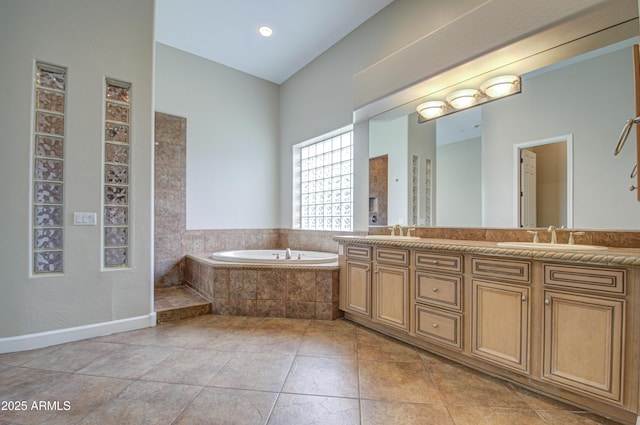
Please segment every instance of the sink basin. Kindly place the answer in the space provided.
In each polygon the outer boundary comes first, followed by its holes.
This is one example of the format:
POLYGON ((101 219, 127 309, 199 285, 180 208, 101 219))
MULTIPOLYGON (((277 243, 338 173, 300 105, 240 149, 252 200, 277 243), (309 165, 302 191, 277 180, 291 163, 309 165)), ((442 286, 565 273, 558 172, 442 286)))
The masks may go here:
POLYGON ((373 239, 394 240, 417 240, 421 238, 417 236, 408 236, 388 235, 368 235, 364 237, 369 239, 373 239))
POLYGON ((537 243, 528 242, 498 242, 497 246, 501 247, 514 248, 546 250, 563 251, 588 251, 607 250, 608 248, 603 246, 572 244, 573 245, 565 244, 537 243))

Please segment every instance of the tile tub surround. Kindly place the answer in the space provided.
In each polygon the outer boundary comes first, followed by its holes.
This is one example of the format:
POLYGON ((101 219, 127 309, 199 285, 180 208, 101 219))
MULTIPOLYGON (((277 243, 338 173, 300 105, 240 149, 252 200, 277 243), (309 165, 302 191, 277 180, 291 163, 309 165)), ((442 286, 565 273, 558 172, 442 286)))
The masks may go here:
POLYGON ((614 425, 612 421, 533 393, 517 386, 480 373, 344 320, 327 321, 219 316, 207 315, 157 327, 122 333, 35 350, 0 355, 0 400, 29 400, 70 401, 71 409, 67 411, 0 411, 0 424, 119 424, 142 423, 166 424, 223 423, 272 425, 281 424, 329 423, 334 425, 411 424, 436 425, 519 424, 536 425, 555 424, 614 425))
POLYGON ((338 289, 339 285, 339 268, 337 264, 328 266, 320 265, 290 266, 222 263, 209 260, 207 255, 186 255, 185 282, 212 303, 212 314, 224 315, 253 316, 325 320, 333 320, 340 317, 338 289))

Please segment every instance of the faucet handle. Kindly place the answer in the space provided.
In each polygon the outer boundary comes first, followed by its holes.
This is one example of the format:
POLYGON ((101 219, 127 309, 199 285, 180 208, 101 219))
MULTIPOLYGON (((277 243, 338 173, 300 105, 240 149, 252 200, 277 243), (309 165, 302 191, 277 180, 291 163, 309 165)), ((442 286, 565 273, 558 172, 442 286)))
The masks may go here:
POLYGON ((580 236, 585 235, 585 232, 581 231, 576 232, 574 231, 570 231, 569 237, 568 244, 572 245, 576 243, 575 242, 574 236, 580 236))
POLYGON ((407 237, 411 236, 411 231, 415 231, 417 229, 413 228, 407 228, 406 236, 409 236, 407 237))
POLYGON ((533 243, 539 243, 538 232, 539 231, 528 231, 526 232, 533 235, 533 243))

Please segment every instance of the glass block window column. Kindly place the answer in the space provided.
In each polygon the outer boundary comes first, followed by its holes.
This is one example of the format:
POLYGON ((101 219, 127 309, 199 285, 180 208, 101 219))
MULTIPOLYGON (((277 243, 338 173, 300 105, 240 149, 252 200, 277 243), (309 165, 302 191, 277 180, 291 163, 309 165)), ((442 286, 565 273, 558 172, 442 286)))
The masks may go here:
POLYGON ((36 63, 34 112, 35 120, 34 126, 33 185, 33 221, 32 225, 33 235, 33 274, 63 273, 63 185, 65 121, 66 69, 42 63, 36 63))
POLYGON ((104 213, 103 226, 104 268, 123 268, 129 266, 129 220, 130 190, 130 124, 131 102, 131 84, 107 79, 105 97, 104 154, 104 213))
POLYGON ((412 202, 411 207, 411 217, 410 224, 415 226, 419 224, 419 197, 418 193, 419 189, 419 157, 413 154, 412 159, 412 169, 411 198, 412 202))
POLYGON ((426 159, 425 164, 425 181, 426 181, 424 190, 425 202, 425 226, 431 226, 432 224, 432 174, 432 163, 431 159, 426 159))
POLYGON ((298 178, 299 186, 296 192, 299 197, 298 202, 293 202, 298 205, 299 227, 303 229, 345 231, 351 231, 353 227, 353 203, 352 199, 353 183, 353 152, 352 131, 348 131, 314 143, 297 147, 298 159, 298 178))

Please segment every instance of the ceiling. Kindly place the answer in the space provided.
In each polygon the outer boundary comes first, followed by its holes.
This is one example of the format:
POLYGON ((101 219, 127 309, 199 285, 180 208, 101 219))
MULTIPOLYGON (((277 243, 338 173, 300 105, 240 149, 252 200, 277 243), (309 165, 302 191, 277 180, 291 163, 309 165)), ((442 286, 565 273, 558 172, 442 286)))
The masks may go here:
POLYGON ((156 41, 199 56, 278 84, 283 82, 361 24, 394 0, 169 0, 156 0, 156 18, 155 35, 156 41), (260 25, 269 25, 273 30, 273 35, 267 39, 257 33, 260 25))

